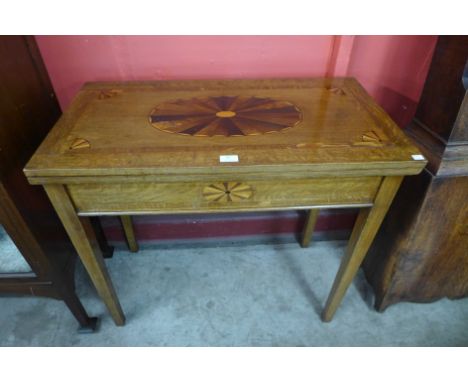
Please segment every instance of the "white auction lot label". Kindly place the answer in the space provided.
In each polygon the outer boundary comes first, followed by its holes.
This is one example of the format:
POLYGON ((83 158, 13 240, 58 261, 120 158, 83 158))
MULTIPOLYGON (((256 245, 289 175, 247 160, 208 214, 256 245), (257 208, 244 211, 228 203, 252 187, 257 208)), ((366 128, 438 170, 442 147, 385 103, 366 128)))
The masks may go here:
POLYGON ((239 158, 238 155, 220 155, 219 157, 219 161, 222 163, 226 163, 239 162, 239 158))

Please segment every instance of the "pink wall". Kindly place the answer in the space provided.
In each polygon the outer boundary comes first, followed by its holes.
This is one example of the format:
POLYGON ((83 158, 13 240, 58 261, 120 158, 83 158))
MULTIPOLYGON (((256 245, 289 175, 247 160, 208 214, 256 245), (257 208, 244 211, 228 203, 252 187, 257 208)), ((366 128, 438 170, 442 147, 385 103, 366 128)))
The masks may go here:
POLYGON ((358 78, 366 89, 400 126, 405 126, 412 118, 417 106, 431 61, 436 41, 436 36, 357 36, 354 41, 348 69, 348 75, 358 78))
POLYGON ((96 80, 142 80, 216 78, 251 78, 349 75, 357 77, 367 89, 401 126, 406 124, 411 117, 421 92, 432 54, 436 38, 432 36, 188 36, 37 36, 36 38, 61 106, 65 109, 84 82, 96 80))
POLYGON ((37 36, 37 40, 58 97, 62 107, 66 107, 84 82, 95 80, 142 80, 268 77, 289 76, 324 76, 332 38, 328 36, 315 36, 297 37, 275 36, 266 37, 256 36, 37 36))

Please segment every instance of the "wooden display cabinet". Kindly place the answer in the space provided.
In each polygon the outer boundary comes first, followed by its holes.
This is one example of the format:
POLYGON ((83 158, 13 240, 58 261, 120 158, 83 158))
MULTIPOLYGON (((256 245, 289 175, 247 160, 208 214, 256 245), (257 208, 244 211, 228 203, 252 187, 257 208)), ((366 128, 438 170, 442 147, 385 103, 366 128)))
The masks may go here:
MULTIPOLYGON (((80 324, 81 331, 93 331, 96 326, 96 319, 88 316, 74 290, 74 269, 76 254, 49 201, 42 188, 29 185, 22 171, 26 162, 60 116, 61 112, 34 39, 30 37, 20 36, 1 36, 0 41, 0 216, 0 222, 32 270, 32 272, 0 273, 0 296, 15 295, 45 296, 63 300, 80 324)), ((109 256, 112 251, 101 238, 100 245, 109 256)), ((102 231, 96 225, 98 236, 102 231)))

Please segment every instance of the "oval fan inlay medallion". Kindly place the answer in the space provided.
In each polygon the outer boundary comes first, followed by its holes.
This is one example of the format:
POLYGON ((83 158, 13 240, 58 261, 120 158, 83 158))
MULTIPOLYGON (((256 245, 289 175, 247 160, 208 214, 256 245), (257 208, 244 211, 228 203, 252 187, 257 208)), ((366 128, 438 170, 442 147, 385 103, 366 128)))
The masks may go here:
POLYGON ((239 182, 225 182, 221 183, 213 183, 208 186, 204 187, 203 191, 203 195, 206 200, 212 202, 226 203, 230 202, 234 202, 245 199, 249 199, 253 194, 253 190, 251 186, 247 184, 239 182))
POLYGON ((187 135, 208 137, 213 136, 241 136, 258 135, 282 131, 294 126, 301 121, 301 112, 293 103, 266 98, 239 96, 219 96, 169 101, 157 105, 150 114, 150 122, 156 128, 166 132, 187 135))

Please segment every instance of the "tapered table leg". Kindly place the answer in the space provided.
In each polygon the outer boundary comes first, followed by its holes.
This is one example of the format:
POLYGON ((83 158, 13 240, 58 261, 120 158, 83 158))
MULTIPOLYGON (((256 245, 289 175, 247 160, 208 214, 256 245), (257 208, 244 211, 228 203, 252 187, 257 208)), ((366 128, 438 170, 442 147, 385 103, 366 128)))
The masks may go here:
POLYGON ((371 208, 361 209, 352 232, 345 256, 343 258, 325 307, 322 313, 322 320, 326 322, 331 321, 349 286, 357 272, 374 238, 399 187, 403 177, 385 177, 375 198, 374 204, 371 208))
POLYGON ((314 230, 315 226, 320 210, 318 209, 312 209, 308 211, 305 224, 302 233, 301 243, 301 247, 306 248, 310 245, 311 240, 314 230))
POLYGON ((124 325, 125 321, 125 317, 122 310, 103 259, 103 257, 91 224, 88 218, 80 218, 77 214, 65 188, 61 185, 45 185, 44 187, 71 240, 100 296, 106 305, 116 325, 124 325))
POLYGON ((121 221, 124 231, 128 246, 131 252, 138 252, 139 248, 138 245, 134 231, 133 224, 131 216, 127 215, 123 215, 121 216, 120 217, 121 221))

